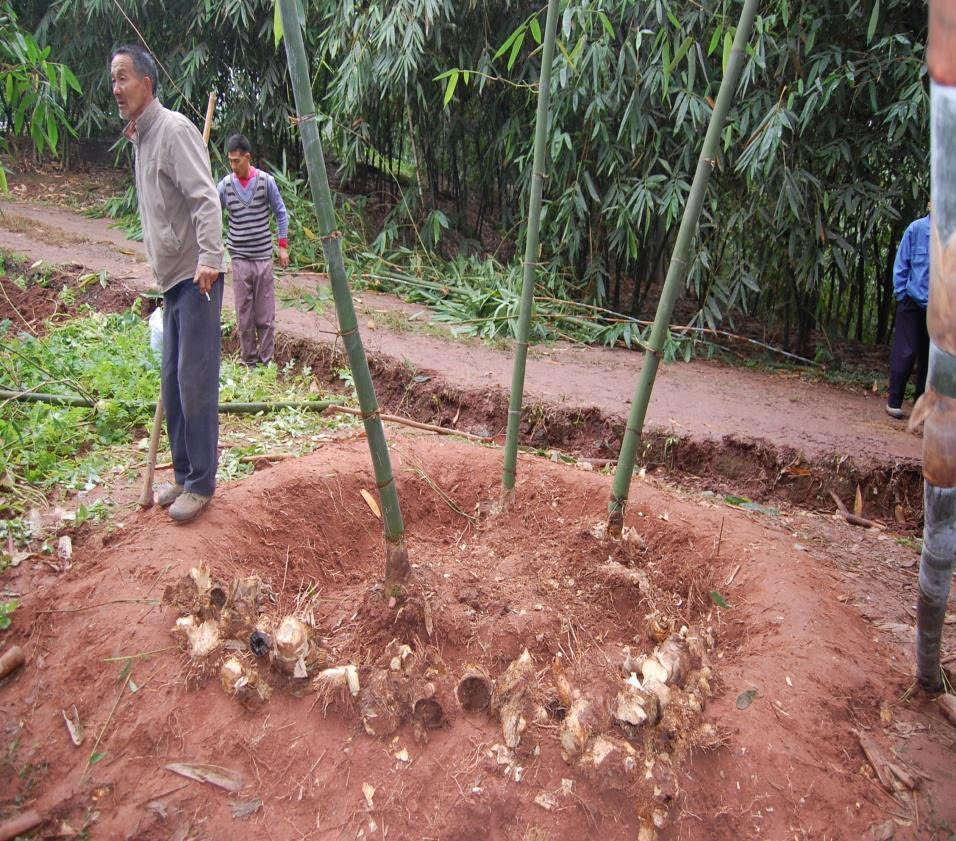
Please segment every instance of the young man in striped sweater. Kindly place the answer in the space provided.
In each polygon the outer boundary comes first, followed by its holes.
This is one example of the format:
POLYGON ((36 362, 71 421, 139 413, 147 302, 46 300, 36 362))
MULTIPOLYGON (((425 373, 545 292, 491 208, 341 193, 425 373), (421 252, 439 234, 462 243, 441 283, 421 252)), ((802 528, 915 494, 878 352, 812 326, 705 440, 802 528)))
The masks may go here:
POLYGON ((279 262, 283 268, 288 266, 288 215, 274 178, 251 165, 251 145, 245 136, 237 134, 230 137, 227 143, 227 152, 232 174, 225 177, 218 184, 219 198, 228 218, 228 231, 226 244, 232 259, 233 287, 242 361, 245 365, 266 364, 273 358, 274 345, 275 296, 272 257, 272 237, 269 225, 269 211, 275 215, 278 229, 279 262))

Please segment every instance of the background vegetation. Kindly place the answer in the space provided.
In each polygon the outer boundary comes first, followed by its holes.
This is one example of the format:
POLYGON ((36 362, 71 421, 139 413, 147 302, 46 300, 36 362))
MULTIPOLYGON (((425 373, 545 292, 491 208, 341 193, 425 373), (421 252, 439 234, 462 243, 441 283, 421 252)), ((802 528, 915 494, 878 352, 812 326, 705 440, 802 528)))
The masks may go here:
MULTIPOLYGON (((905 224, 925 212, 928 182, 928 88, 923 61, 927 5, 920 0, 766 0, 756 23, 751 55, 723 136, 681 317, 699 326, 723 326, 771 338, 804 355, 828 356, 831 338, 886 343, 892 326, 892 257, 905 224)), ((527 193, 543 5, 515 0, 302 0, 322 130, 339 168, 341 189, 365 197, 355 202, 368 249, 405 268, 410 247, 440 274, 446 258, 494 254, 504 268, 471 272, 496 308, 507 301, 527 193)), ((542 292, 549 296, 645 319, 652 313, 739 7, 729 0, 569 0, 563 6, 553 84, 549 174, 542 226, 542 292)), ((249 134, 263 158, 294 173, 299 167, 283 51, 274 45, 272 0, 170 0, 162 5, 146 0, 17 0, 13 5, 25 27, 75 72, 83 94, 70 94, 66 113, 82 136, 115 136, 118 128, 108 86, 107 59, 111 47, 136 38, 133 22, 165 66, 163 99, 197 119, 208 90, 220 93, 218 140, 236 129, 249 134)))

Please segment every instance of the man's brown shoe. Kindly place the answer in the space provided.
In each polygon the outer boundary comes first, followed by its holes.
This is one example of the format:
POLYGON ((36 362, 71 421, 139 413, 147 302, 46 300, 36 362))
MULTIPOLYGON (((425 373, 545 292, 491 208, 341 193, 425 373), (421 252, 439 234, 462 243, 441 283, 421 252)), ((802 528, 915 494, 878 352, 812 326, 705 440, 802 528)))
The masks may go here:
POLYGON ((212 496, 205 496, 189 492, 183 492, 175 501, 169 509, 169 514, 172 519, 178 522, 188 522, 196 518, 210 500, 212 496))
POLYGON ((162 507, 167 507, 173 504, 179 496, 183 494, 185 490, 183 486, 179 484, 166 483, 158 489, 157 503, 162 507))

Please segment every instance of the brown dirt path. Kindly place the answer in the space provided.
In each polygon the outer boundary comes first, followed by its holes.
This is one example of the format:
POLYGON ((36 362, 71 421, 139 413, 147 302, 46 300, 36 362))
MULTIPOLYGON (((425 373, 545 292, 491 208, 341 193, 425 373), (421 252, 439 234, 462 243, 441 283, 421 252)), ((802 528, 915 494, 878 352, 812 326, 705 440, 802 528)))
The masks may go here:
MULTIPOLYGON (((851 393, 829 385, 801 380, 798 376, 743 369, 703 360, 662 366, 648 413, 648 427, 696 442, 719 442, 726 438, 753 439, 776 448, 792 450, 809 460, 846 458, 861 466, 916 464, 921 456, 921 439, 886 417, 880 395, 851 393)), ((104 269, 140 289, 152 287, 140 244, 126 240, 104 220, 92 219, 58 208, 6 201, 0 202, 0 245, 33 258, 63 263, 78 263, 94 270, 104 269)), ((370 355, 390 358, 419 373, 431 374, 455 390, 507 392, 510 382, 512 353, 475 342, 454 341, 409 330, 389 330, 387 313, 398 309, 408 316, 423 309, 405 304, 390 296, 368 293, 360 296, 363 337, 370 355)), ((534 349, 528 361, 526 399, 570 411, 586 409, 623 423, 629 409, 631 393, 642 364, 643 354, 621 350, 557 344, 534 349)), ((330 307, 320 316, 283 306, 277 315, 278 329, 290 339, 329 343, 335 333, 334 314, 330 307)), ((302 275, 284 280, 283 284, 315 286, 316 275, 302 275)))

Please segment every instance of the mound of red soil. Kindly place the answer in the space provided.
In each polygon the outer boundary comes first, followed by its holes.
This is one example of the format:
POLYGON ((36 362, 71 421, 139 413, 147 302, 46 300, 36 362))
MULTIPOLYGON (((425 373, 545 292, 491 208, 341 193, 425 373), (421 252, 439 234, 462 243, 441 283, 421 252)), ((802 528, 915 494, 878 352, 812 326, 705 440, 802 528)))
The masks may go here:
MULTIPOLYGON (((221 490, 198 522, 175 528, 161 509, 139 512, 77 543, 72 570, 56 577, 43 566, 21 567, 13 583, 26 595, 7 637, 27 649, 28 665, 0 688, 0 723, 7 766, 0 818, 32 806, 48 819, 41 837, 89 828, 90 838, 167 838, 622 839, 648 838, 657 811, 663 839, 863 838, 868 826, 897 814, 913 828, 908 792, 887 792, 866 773, 855 729, 881 739, 880 703, 906 684, 886 673, 898 650, 874 639, 857 612, 837 599, 824 561, 795 547, 788 531, 756 522, 744 512, 688 501, 635 481, 627 517, 632 539, 613 543, 591 533, 606 511, 609 477, 531 458, 520 459, 517 508, 497 516, 484 513, 499 493, 500 451, 430 438, 397 438, 393 451, 415 579, 408 599, 390 608, 382 592, 382 526, 360 491, 375 491, 365 442, 357 441, 270 469, 221 490), (238 639, 198 662, 173 628, 184 607, 175 590, 201 565, 222 583, 256 575, 261 583, 258 612, 271 622, 293 613, 311 625, 317 651, 308 680, 279 674, 238 639), (698 682, 675 690, 685 712, 643 728, 626 729, 613 721, 625 657, 647 654, 682 627, 708 641, 710 701, 698 682), (268 700, 242 703, 222 690, 219 665, 228 655, 255 669, 272 688, 268 700), (455 700, 455 684, 468 671, 498 679, 489 707, 467 712, 455 700), (593 702, 592 736, 582 758, 567 750, 568 721, 581 697, 593 702), (316 670, 355 664, 364 692, 315 692, 316 670), (179 777, 165 767, 176 762, 213 764, 235 782, 235 792, 179 777), (513 683, 520 686, 520 743, 510 747, 504 721, 513 683), (87 732, 81 747, 73 747, 63 716, 74 704, 87 732)), ((922 822, 953 812, 951 779, 923 792, 922 822)), ((695 682, 704 675, 700 656, 694 655, 695 682)))

